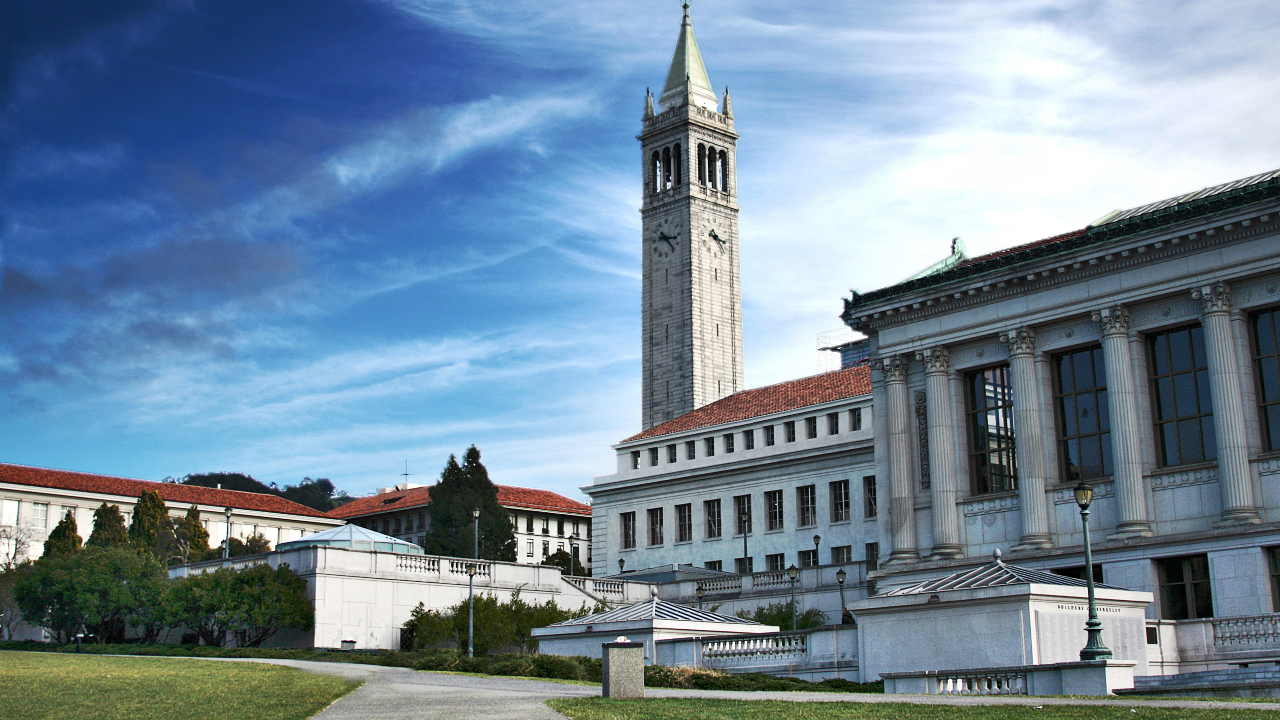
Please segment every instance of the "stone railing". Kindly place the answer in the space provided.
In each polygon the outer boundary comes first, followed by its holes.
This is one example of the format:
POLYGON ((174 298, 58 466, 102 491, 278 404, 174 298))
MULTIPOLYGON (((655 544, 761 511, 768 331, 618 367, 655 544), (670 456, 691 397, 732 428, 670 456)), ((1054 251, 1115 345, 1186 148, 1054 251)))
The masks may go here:
POLYGON ((624 585, 621 581, 603 580, 598 580, 590 578, 562 576, 562 579, 586 593, 602 596, 615 596, 620 598, 625 595, 624 585))
POLYGON ((957 695, 1016 695, 1027 694, 1027 677, 1025 671, 1013 670, 988 670, 986 671, 959 671, 940 673, 932 679, 936 682, 936 690, 932 694, 957 695))
POLYGON ((729 663, 768 664, 779 661, 798 661, 804 658, 807 653, 807 634, 777 633, 773 634, 732 637, 719 639, 704 639, 702 643, 702 657, 710 664, 729 663))
POLYGON ((791 586, 792 582, 785 571, 775 571, 773 572, 756 573, 752 575, 752 587, 760 589, 791 586))
POLYGON ((436 557, 431 557, 411 555, 396 555, 397 565, 396 569, 401 571, 418 572, 437 574, 440 572, 440 558, 436 557))
POLYGON ((451 574, 464 576, 468 575, 467 569, 469 565, 477 565, 476 577, 488 577, 490 574, 490 564, 483 561, 466 560, 456 559, 449 559, 449 569, 451 574))
POLYGON ((1215 619, 1211 621, 1214 648, 1218 650, 1244 650, 1263 647, 1280 647, 1280 614, 1215 619))
POLYGON ((721 578, 701 581, 696 583, 702 586, 707 595, 712 595, 730 593, 739 593, 742 589, 742 578, 738 576, 721 578))

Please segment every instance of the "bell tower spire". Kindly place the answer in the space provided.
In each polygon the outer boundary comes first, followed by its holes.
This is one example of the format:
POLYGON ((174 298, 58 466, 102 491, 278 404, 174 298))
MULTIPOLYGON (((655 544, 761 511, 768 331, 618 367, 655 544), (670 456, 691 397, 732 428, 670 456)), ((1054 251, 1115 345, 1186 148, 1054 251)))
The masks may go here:
POLYGON ((657 107, 650 111, 648 91, 642 133, 643 200, 642 205, 643 260, 642 421, 647 429, 744 389, 736 186, 736 132, 726 91, 723 110, 708 77, 686 3, 676 46, 657 107))

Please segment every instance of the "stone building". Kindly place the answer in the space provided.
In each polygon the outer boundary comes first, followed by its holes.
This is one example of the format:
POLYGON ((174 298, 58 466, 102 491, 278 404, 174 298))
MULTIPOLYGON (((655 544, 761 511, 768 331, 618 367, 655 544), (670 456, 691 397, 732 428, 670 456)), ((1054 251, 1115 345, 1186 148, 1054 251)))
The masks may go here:
MULTIPOLYGON (((588 568, 592 566, 592 507, 547 490, 498 485, 498 503, 509 512, 517 543, 517 563, 540 564, 548 555, 564 550, 588 568)), ((421 544, 430 526, 429 487, 412 483, 405 483, 394 487, 378 489, 375 495, 357 499, 331 511, 329 517, 342 520, 416 544, 421 544)))

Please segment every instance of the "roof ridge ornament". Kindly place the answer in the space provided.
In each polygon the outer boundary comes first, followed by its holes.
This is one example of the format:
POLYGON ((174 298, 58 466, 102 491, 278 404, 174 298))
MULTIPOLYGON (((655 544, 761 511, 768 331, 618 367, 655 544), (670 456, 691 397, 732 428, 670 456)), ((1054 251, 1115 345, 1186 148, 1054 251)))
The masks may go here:
POLYGON ((993 550, 992 556, 994 564, 999 565, 1003 565, 1002 558, 1002 551, 998 547, 993 550))

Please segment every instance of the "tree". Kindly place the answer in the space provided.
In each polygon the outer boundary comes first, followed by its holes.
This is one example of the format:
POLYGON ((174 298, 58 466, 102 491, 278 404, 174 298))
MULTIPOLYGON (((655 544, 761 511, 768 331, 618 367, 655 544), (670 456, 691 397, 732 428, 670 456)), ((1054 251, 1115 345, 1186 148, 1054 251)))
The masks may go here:
POLYGON ((33 563, 28 561, 13 567, 0 570, 0 640, 12 640, 14 630, 23 617, 14 594, 16 583, 25 575, 33 572, 33 563))
POLYGON ((125 525, 123 516, 118 506, 114 505, 109 505, 105 502, 95 511, 93 529, 86 543, 87 546, 104 548, 111 547, 125 547, 129 545, 129 537, 125 525))
POLYGON ((482 559, 514 562, 516 558, 516 543, 508 512, 498 504, 496 487, 489 478, 487 470, 480 461, 480 451, 473 445, 466 451, 462 465, 451 455, 442 473, 440 481, 430 488, 430 501, 431 528, 423 544, 428 553, 463 558, 473 557, 473 508, 479 508, 479 554, 482 559))
POLYGON ((222 489, 265 494, 278 494, 269 487, 251 476, 240 473, 228 472, 217 472, 213 473, 201 473, 187 475, 181 480, 181 484, 213 488, 221 487, 222 489))
POLYGON ((9 570, 28 560, 30 544, 35 534, 34 529, 27 523, 20 520, 15 524, 0 526, 0 570, 9 570))
POLYGON ((50 533, 44 544, 43 557, 53 557, 72 554, 80 550, 82 545, 73 511, 69 510, 65 516, 50 533))
POLYGON ((276 569, 264 564, 253 565, 240 571, 232 581, 231 592, 235 638, 238 647, 257 647, 285 626, 309 631, 314 625, 314 609, 306 594, 307 582, 291 570, 287 563, 281 563, 276 569))
POLYGON ((236 609, 232 592, 233 581, 237 571, 227 568, 220 568, 214 571, 189 575, 177 580, 165 597, 163 616, 171 624, 184 627, 197 634, 206 646, 221 647, 237 621, 236 609))
POLYGON ((210 558, 212 553, 208 544, 209 534, 201 522, 198 507, 193 504, 183 518, 177 522, 177 534, 179 539, 186 547, 187 555, 183 562, 198 562, 210 558))
POLYGON ((421 601, 411 612, 410 618, 403 627, 407 637, 402 637, 402 649, 418 650, 435 647, 451 639, 454 631, 452 614, 448 611, 427 610, 421 601))
POLYGON ((134 509, 132 522, 128 530, 129 543, 136 549, 150 552, 156 557, 166 561, 172 555, 176 545, 176 537, 167 508, 157 492, 151 491, 144 491, 134 509))
POLYGON ((586 576, 587 572, 580 562, 571 556, 569 552, 561 549, 544 558, 541 564, 543 565, 559 567, 564 573, 576 576, 586 576))
POLYGON ((81 625, 100 643, 122 643, 129 625, 153 625, 168 578, 163 566, 151 555, 124 548, 89 547, 71 555, 43 559, 35 564, 32 572, 18 579, 14 589, 16 601, 26 622, 47 628, 61 642, 71 642, 81 625))

